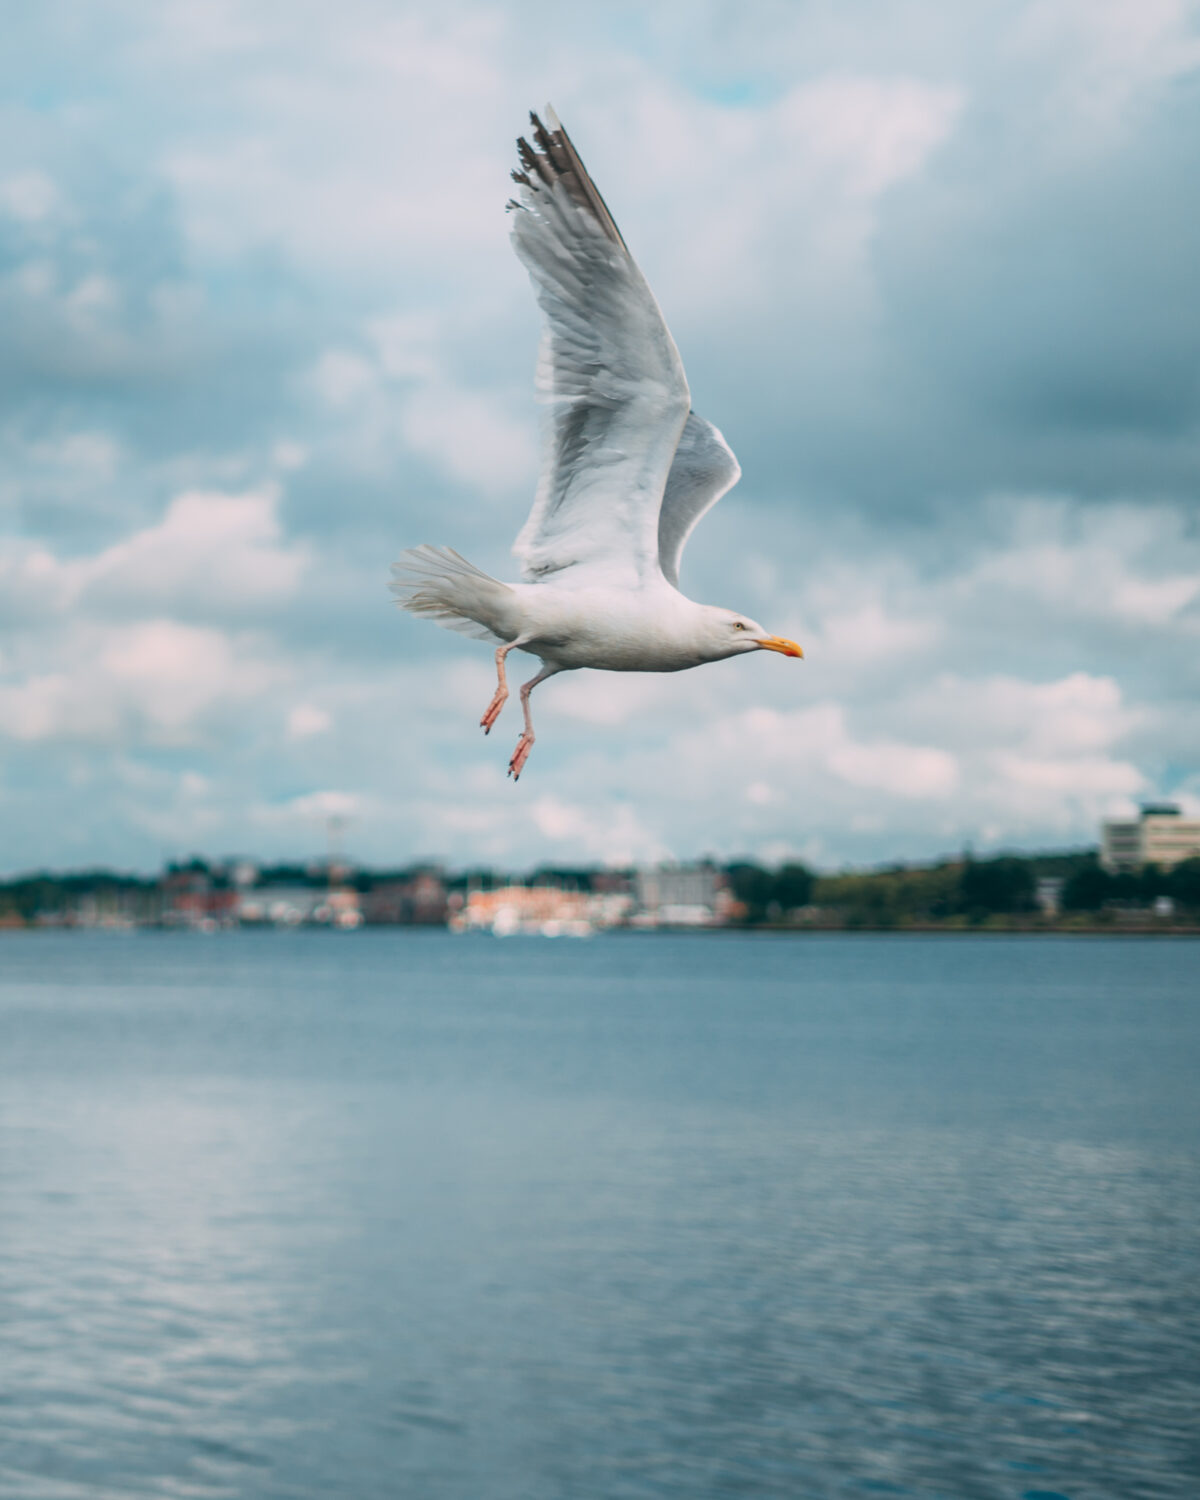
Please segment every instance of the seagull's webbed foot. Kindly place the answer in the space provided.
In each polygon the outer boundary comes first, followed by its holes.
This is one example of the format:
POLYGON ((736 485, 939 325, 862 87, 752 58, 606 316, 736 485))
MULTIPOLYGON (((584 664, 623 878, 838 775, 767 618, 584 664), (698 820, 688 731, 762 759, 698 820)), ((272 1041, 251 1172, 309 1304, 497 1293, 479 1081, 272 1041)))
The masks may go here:
POLYGON ((508 775, 512 777, 514 781, 518 780, 535 742, 534 735, 530 732, 521 735, 508 767, 508 775))
POLYGON ((529 703, 530 694, 535 686, 561 669, 556 666, 543 664, 542 670, 533 678, 521 687, 520 696, 524 717, 524 729, 509 764, 508 773, 514 781, 518 780, 534 744, 535 739, 529 703))
POLYGON ((508 697, 508 689, 504 686, 498 686, 494 695, 480 722, 480 726, 487 735, 495 724, 508 697))

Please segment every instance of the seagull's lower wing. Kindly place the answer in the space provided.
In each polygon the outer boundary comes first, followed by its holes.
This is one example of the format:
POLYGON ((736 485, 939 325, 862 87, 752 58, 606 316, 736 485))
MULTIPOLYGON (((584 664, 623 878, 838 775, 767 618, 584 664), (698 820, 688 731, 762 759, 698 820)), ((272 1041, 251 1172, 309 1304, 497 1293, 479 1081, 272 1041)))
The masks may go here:
POLYGON ((680 559, 688 538, 700 519, 739 479, 741 472, 737 459, 717 428, 693 412, 689 414, 676 450, 666 484, 658 524, 658 547, 661 570, 669 583, 678 588, 680 559))
POLYGON ((532 279, 545 322, 537 374, 538 396, 548 407, 542 466, 534 506, 514 548, 528 579, 541 579, 569 568, 596 570, 636 588, 659 569, 659 514, 665 484, 689 409, 689 391, 678 352, 654 297, 570 141, 550 111, 548 129, 533 115, 533 147, 520 139, 519 197, 513 204, 512 242, 532 279))

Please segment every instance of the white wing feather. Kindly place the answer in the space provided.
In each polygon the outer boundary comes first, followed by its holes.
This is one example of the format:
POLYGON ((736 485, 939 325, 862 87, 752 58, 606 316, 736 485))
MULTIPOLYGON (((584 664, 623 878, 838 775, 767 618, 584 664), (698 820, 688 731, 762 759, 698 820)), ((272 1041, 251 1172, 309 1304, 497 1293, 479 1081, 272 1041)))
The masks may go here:
POLYGON ((658 524, 658 552, 662 573, 671 585, 678 587, 680 559, 688 538, 702 516, 737 483, 742 471, 736 457, 717 428, 693 412, 689 414, 676 450, 665 488, 658 524))
POLYGON ((523 139, 518 142, 523 171, 512 174, 520 186, 511 228, 515 249, 531 276, 545 322, 536 380, 538 398, 548 406, 541 473, 533 507, 513 549, 528 580, 539 580, 571 568, 598 571, 631 587, 647 582, 659 568, 659 516, 665 484, 689 409, 689 392, 680 357, 656 301, 565 132, 549 111, 550 131, 532 115, 536 152, 523 139))

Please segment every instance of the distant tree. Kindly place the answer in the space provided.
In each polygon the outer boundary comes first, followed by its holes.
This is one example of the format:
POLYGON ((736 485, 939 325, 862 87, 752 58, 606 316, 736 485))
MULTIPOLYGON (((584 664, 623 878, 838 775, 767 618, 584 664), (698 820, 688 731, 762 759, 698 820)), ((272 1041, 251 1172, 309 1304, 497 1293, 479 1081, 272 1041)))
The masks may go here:
POLYGON ((1107 901, 1114 898, 1114 878, 1100 866, 1098 860, 1094 858, 1077 869, 1066 879, 1061 896, 1062 907, 1066 911, 1095 912, 1107 901))
POLYGON ((478 867, 455 873, 446 877, 446 887, 449 891, 462 893, 471 890, 489 891, 508 885, 510 877, 503 873, 487 868, 478 867))
POLYGON ((1108 899, 1132 905, 1139 905, 1152 898, 1156 882, 1154 873, 1147 869, 1137 873, 1129 872, 1120 872, 1110 877, 1110 893, 1108 899))
POLYGON ((726 867, 725 872, 735 899, 744 906, 746 913, 744 920, 749 924, 775 920, 792 910, 811 902, 815 876, 807 867, 797 862, 785 863, 780 869, 773 871, 749 861, 737 861, 726 867))
POLYGON ((533 886, 559 886, 586 892, 591 890, 595 871, 590 867, 575 867, 541 866, 533 872, 528 883, 533 886))
POLYGON ((752 924, 766 920, 768 906, 774 898, 774 879, 769 871, 751 862, 735 862, 727 867, 726 873, 735 899, 746 908, 745 922, 752 924))
POLYGON ((968 860, 963 866, 960 886, 962 907, 969 913, 1017 913, 1034 910, 1036 883, 1034 873, 1028 862, 1017 857, 1004 856, 984 861, 968 860))
POLYGON ((1200 858, 1191 858, 1175 866, 1166 878, 1164 894, 1171 896, 1177 904, 1185 908, 1200 909, 1200 858))
POLYGON ((1136 878, 1138 882, 1138 898, 1148 903, 1153 901, 1158 896, 1172 894, 1171 886, 1172 882, 1171 872, 1157 865, 1146 865, 1136 878))
POLYGON ((322 887, 327 883, 328 877, 327 871, 320 867, 286 863, 267 865, 260 868, 257 882, 258 886, 283 885, 294 885, 317 888, 322 887))
POLYGON ((811 899, 814 882, 814 873, 801 863, 788 862, 784 864, 778 872, 775 878, 774 898, 785 912, 808 905, 811 899))

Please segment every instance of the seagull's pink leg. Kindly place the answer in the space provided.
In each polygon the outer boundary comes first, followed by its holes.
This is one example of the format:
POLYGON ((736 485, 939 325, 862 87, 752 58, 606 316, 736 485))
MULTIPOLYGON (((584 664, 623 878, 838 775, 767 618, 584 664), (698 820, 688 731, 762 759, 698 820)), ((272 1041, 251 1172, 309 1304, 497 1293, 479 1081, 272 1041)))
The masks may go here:
POLYGON ((498 718, 508 696, 506 677, 505 658, 515 643, 508 643, 497 648, 495 656, 498 679, 498 685, 494 695, 480 722, 485 734, 488 734, 498 718))
POLYGON ((516 781, 519 777, 535 741, 529 702, 530 694, 535 686, 562 669, 544 665, 540 672, 520 688, 520 695, 524 716, 524 729, 509 764, 508 773, 516 781))

